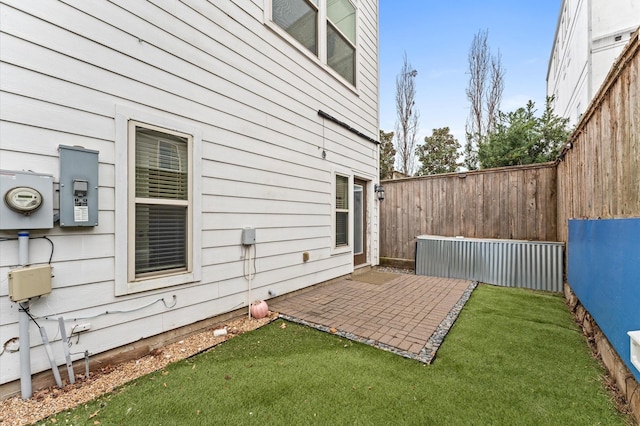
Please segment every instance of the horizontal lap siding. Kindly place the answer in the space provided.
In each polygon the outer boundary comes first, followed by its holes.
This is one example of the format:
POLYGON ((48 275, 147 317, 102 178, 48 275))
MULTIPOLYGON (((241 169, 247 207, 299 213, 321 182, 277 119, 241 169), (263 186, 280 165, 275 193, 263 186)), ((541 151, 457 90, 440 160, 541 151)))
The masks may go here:
MULTIPOLYGON (((2 1, 0 108, 2 132, 0 162, 1 169, 27 169, 59 176, 58 144, 79 145, 99 151, 99 227, 32 232, 33 236, 48 235, 55 244, 53 293, 32 306, 35 316, 62 315, 69 319, 115 310, 126 311, 155 302, 151 307, 118 316, 104 315, 90 320, 93 330, 81 337, 82 349, 95 353, 246 305, 247 282, 243 276, 243 250, 240 244, 240 229, 248 225, 257 228, 255 298, 273 287, 279 294, 351 272, 352 254, 335 255, 331 251, 331 176, 336 167, 373 180, 377 175, 377 153, 375 145, 316 115, 322 109, 376 140, 378 132, 377 1, 360 1, 359 5, 358 86, 355 92, 264 25, 263 2, 156 1, 143 3, 120 0, 107 2, 65 1, 2 1), (115 115, 116 105, 180 120, 202 131, 202 283, 116 298, 114 294, 115 206, 115 115), (170 305, 175 294, 178 305, 169 311, 159 299, 170 305), (311 253, 311 261, 302 263, 302 251, 311 253), (327 151, 327 160, 321 158, 322 147, 327 151)), ((0 288, 0 343, 17 336, 17 306, 9 302, 6 281, 0 288)), ((18 263, 16 241, 0 242, 0 275, 4 277, 18 263)), ((5 354, 0 369, 2 383, 19 378, 18 354, 5 354)), ((48 363, 36 331, 32 331, 33 371, 48 369, 48 363)), ((30 260, 38 264, 47 261, 51 250, 46 240, 31 240, 30 260)), ((55 335, 56 321, 41 320, 51 337, 55 335)), ((371 212, 375 227, 378 214, 371 212)), ((1 237, 14 237, 3 231, 1 237)))

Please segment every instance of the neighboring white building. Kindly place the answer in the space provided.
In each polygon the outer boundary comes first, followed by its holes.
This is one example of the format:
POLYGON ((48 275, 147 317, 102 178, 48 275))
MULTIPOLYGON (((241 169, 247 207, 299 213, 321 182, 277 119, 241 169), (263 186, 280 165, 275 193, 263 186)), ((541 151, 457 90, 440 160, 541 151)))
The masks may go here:
MULTIPOLYGON (((54 243, 52 293, 30 302, 30 314, 47 330, 58 364, 64 364, 57 319, 63 316, 76 361, 85 350, 94 355, 247 306, 250 300, 266 299, 351 273, 355 267, 378 264, 378 201, 374 194, 378 178, 378 0, 257 0, 240 2, 192 0, 107 1, 1 0, 0 5, 0 168, 4 179, 18 179, 10 172, 27 170, 53 176, 56 191, 44 216, 58 212, 58 194, 72 189, 62 183, 62 175, 72 178, 76 198, 71 217, 86 222, 76 196, 86 191, 98 199, 98 226, 46 226, 31 230, 29 264, 48 263, 52 247, 41 236, 54 243), (81 147, 98 153, 96 188, 72 177, 82 168, 61 163, 61 146, 81 147), (255 229, 255 245, 242 245, 243 228, 255 229), (87 323, 91 329, 77 333, 87 323)), ((8 273, 20 264, 16 226, 8 223, 27 217, 5 209, 0 222, 0 351, 0 386, 20 378, 20 362, 14 340, 19 334, 19 306, 8 298, 8 273)), ((30 322, 31 342, 19 342, 31 346, 31 370, 34 374, 51 368, 35 322, 30 322)))
POLYGON ((569 118, 571 125, 575 125, 599 89, 615 60, 640 24, 640 0, 563 0, 561 7, 547 73, 547 96, 555 96, 554 109, 556 114, 569 118))

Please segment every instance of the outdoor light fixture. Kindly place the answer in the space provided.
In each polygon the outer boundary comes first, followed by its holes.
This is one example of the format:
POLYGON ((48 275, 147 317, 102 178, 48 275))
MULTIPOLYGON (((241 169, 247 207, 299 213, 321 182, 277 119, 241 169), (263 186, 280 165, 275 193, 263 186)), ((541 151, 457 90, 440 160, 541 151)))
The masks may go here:
POLYGON ((375 191, 377 195, 377 197, 379 201, 383 201, 385 197, 385 191, 383 186, 379 184, 376 184, 375 187, 375 191))

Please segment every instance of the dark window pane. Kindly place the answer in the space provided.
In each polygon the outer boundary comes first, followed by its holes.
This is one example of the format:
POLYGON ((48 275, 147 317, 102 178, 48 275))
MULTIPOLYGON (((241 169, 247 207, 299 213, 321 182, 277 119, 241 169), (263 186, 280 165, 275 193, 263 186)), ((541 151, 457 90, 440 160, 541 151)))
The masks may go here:
POLYGON ((272 20, 281 27, 315 55, 318 55, 317 46, 317 10, 307 0, 273 0, 272 5, 272 20))
POLYGON ((327 57, 328 65, 340 74, 344 78, 352 84, 355 84, 355 50, 353 46, 346 41, 338 31, 334 29, 332 25, 328 24, 327 27, 327 57))
POLYGON ((348 245, 348 212, 336 212, 336 246, 348 245))
POLYGON ((182 268, 186 269, 187 265, 186 253, 187 231, 187 208, 183 206, 168 206, 137 204, 136 211, 135 249, 136 254, 135 265, 136 274, 140 274, 182 268))

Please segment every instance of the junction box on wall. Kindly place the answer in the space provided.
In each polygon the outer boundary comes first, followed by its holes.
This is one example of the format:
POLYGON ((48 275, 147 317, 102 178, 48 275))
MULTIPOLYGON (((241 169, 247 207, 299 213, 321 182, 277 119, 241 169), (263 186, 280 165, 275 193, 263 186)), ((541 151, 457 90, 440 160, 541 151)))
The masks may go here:
POLYGON ((35 265, 11 270, 8 274, 9 288, 9 296, 11 301, 16 302, 23 302, 35 297, 51 293, 51 266, 47 264, 45 265, 35 265))
POLYGON ((246 246, 250 246, 255 244, 256 242, 256 233, 255 228, 247 227, 242 229, 241 240, 242 244, 246 246))

